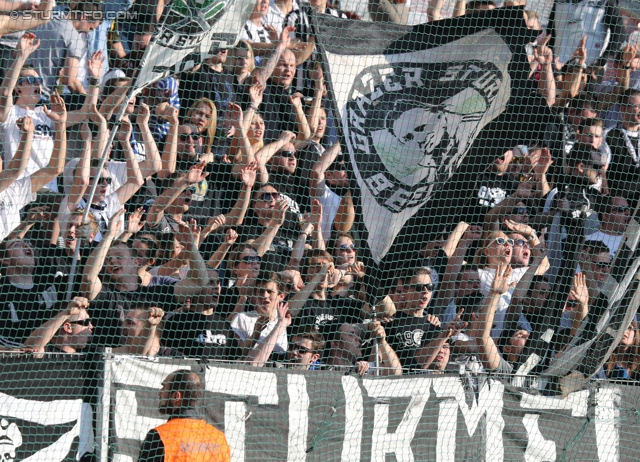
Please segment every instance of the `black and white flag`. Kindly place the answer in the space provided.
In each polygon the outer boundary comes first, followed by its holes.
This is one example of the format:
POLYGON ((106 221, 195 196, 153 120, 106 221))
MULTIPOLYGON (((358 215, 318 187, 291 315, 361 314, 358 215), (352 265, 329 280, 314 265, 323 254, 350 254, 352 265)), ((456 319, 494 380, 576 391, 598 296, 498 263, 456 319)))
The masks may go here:
POLYGON ((522 18, 522 10, 518 8, 501 8, 481 15, 455 18, 412 27, 344 20, 324 15, 314 15, 317 42, 322 52, 326 75, 342 130, 342 151, 349 156, 360 237, 364 244, 367 267, 378 271, 369 287, 381 287, 380 282, 391 279, 384 271, 397 268, 399 261, 424 245, 429 233, 457 218, 459 201, 464 198, 465 180, 472 173, 478 174, 492 161, 520 141, 539 137, 540 117, 548 113, 528 78, 529 69, 524 45, 534 40, 522 18), (516 124, 526 119, 528 125, 516 124))

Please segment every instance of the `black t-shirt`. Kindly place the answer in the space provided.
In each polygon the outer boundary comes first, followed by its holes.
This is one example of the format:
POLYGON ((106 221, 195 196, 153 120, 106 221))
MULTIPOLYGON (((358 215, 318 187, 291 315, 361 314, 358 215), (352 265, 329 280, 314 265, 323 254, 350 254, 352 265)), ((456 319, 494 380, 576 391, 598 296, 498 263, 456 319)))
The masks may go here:
POLYGON ((213 101, 220 116, 220 111, 224 112, 229 102, 236 102, 237 98, 236 91, 236 84, 234 76, 230 74, 213 70, 208 65, 203 64, 197 72, 191 74, 187 73, 183 73, 180 83, 179 93, 181 104, 180 115, 183 119, 196 100, 202 98, 206 98, 213 101))
POLYGON ((315 328, 324 336, 326 340, 330 338, 342 323, 356 323, 361 321, 362 302, 354 299, 342 297, 329 297, 325 300, 322 300, 310 298, 305 304, 303 308, 292 321, 290 332, 294 335, 299 332, 315 328))
POLYGON ((197 312, 183 312, 181 313, 171 313, 165 317, 162 339, 162 344, 172 349, 181 351, 184 355, 194 357, 204 357, 222 360, 236 359, 238 352, 238 346, 236 337, 225 318, 217 315, 207 315, 197 312))
POLYGON ((289 97, 294 91, 290 88, 286 89, 283 87, 268 82, 263 94, 263 100, 260 107, 265 125, 265 132, 264 139, 265 143, 269 143, 278 139, 282 131, 287 130, 297 133, 297 125, 296 116, 293 107, 289 101, 289 97))
MULTIPOLYGON (((284 271, 288 264, 296 240, 300 232, 298 222, 298 215, 294 213, 289 209, 286 213, 285 222, 278 230, 269 249, 262 257, 262 262, 261 269, 276 272, 284 271)), ((237 242, 244 242, 250 239, 256 239, 264 232, 266 228, 259 224, 256 215, 248 216, 245 219, 245 224, 236 229, 238 236, 237 242)))
POLYGON ((157 285, 149 287, 139 286, 136 290, 127 292, 123 291, 114 291, 105 285, 97 296, 90 304, 89 311, 94 327, 91 343, 94 346, 116 347, 121 345, 122 337, 122 326, 126 313, 130 308, 132 303, 141 302, 151 303, 169 313, 179 307, 174 300, 174 284, 165 285, 157 285))
POLYGON ((607 183, 613 194, 617 192, 624 195, 631 203, 633 209, 640 197, 640 170, 634 158, 640 156, 640 136, 633 137, 633 133, 627 135, 629 142, 625 139, 625 133, 621 128, 617 127, 608 132, 606 139, 607 144, 611 150, 612 159, 607 174, 607 183))
POLYGON ((420 368, 415 356, 418 350, 423 347, 439 335, 441 329, 428 321, 426 317, 419 317, 411 316, 399 311, 397 312, 393 321, 387 328, 387 340, 398 356, 404 368, 420 368))
POLYGON ((518 186, 518 182, 508 174, 498 175, 493 172, 485 172, 479 175, 474 192, 475 196, 472 200, 472 205, 471 209, 473 212, 470 221, 474 223, 482 223, 487 212, 514 193, 518 186))
POLYGON ((8 347, 15 343, 22 343, 29 337, 33 330, 52 318, 60 308, 56 302, 64 298, 63 288, 64 278, 56 277, 56 273, 49 273, 45 274, 34 274, 33 279, 34 285, 29 288, 21 288, 10 283, 7 277, 0 279, 0 334, 3 342, 7 342, 8 347))
POLYGON ((225 318, 231 314, 234 310, 239 300, 240 295, 238 291, 235 287, 223 287, 219 299, 218 304, 216 308, 216 314, 220 316, 225 318))

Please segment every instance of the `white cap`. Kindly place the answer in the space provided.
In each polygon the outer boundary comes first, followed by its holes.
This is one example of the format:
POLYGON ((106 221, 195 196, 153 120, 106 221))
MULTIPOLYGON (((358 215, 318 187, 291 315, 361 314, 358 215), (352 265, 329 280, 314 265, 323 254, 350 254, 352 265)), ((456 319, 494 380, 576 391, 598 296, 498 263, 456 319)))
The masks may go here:
POLYGON ((105 85, 109 80, 114 79, 126 78, 126 74, 120 69, 114 69, 110 70, 103 76, 102 81, 100 87, 100 92, 101 94, 103 90, 105 85))

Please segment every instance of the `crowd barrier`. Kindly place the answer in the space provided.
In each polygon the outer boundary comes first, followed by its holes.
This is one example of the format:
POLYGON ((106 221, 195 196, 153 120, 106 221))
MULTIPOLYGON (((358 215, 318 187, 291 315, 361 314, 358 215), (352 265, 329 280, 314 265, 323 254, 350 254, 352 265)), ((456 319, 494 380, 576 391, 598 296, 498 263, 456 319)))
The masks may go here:
POLYGON ((206 393, 202 405, 203 416, 226 433, 233 462, 254 461, 383 461, 395 459, 399 462, 480 460, 491 461, 618 461, 635 459, 640 446, 637 403, 640 399, 640 388, 612 382, 592 382, 588 386, 565 397, 542 396, 510 386, 508 378, 471 376, 467 374, 422 375, 391 378, 352 375, 329 371, 297 371, 269 368, 261 370, 240 365, 203 363, 191 360, 151 360, 137 357, 109 356, 97 365, 102 378, 92 420, 92 407, 87 401, 87 382, 81 361, 52 358, 37 360, 26 358, 4 359, 0 365, 0 450, 5 460, 40 462, 87 460, 93 452, 97 461, 136 462, 139 447, 148 430, 167 421, 158 411, 158 393, 163 379, 174 370, 188 367, 201 372, 206 380, 206 393))

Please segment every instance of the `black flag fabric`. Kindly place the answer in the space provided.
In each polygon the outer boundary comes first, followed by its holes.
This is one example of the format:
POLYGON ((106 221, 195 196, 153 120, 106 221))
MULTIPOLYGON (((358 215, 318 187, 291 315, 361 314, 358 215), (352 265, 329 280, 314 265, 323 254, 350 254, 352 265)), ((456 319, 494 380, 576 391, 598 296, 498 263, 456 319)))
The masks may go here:
POLYGON ((501 8, 489 12, 410 27, 388 24, 353 21, 346 28, 344 20, 325 15, 313 15, 317 42, 322 55, 325 74, 337 119, 341 121, 341 147, 349 162, 356 214, 356 226, 369 279, 368 292, 374 299, 384 295, 392 279, 390 272, 407 265, 407 254, 414 254, 439 230, 473 212, 466 204, 474 187, 474 180, 492 162, 513 146, 539 140, 551 116, 546 103, 539 95, 529 75, 531 69, 526 57, 525 46, 536 38, 525 26, 522 8, 501 8))

